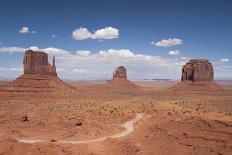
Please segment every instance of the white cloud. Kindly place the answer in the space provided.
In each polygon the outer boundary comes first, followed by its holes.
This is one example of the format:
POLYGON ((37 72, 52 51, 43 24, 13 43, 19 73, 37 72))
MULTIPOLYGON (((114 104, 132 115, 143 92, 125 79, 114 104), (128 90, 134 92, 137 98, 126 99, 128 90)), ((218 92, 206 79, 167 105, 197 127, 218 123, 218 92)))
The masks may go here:
POLYGON ((229 62, 231 60, 227 58, 222 58, 221 57, 220 62, 229 62))
MULTIPOLYGON (((37 50, 38 50, 40 49, 36 46, 32 46, 28 48, 28 49, 36 51, 37 50)), ((26 48, 26 50, 27 50, 27 49, 26 48)))
POLYGON ((181 60, 190 60, 190 58, 186 57, 180 57, 181 60))
POLYGON ((0 52, 5 53, 21 53, 25 51, 25 48, 17 47, 1 47, 0 50, 0 52))
POLYGON ((39 48, 36 46, 32 46, 28 48, 16 47, 0 47, 0 53, 11 53, 9 54, 16 53, 24 53, 25 51, 29 49, 31 50, 38 51, 42 51, 47 53, 51 55, 64 55, 71 54, 67 51, 62 49, 52 47, 46 48, 39 48))
POLYGON ((80 56, 86 57, 90 55, 92 53, 89 51, 83 51, 79 50, 75 52, 77 53, 76 54, 80 56))
POLYGON ((66 69, 62 68, 56 68, 57 73, 58 72, 62 72, 67 71, 66 69))
POLYGON ((231 79, 232 77, 232 66, 230 65, 224 65, 228 63, 214 62, 213 62, 215 77, 221 79, 231 79))
POLYGON ((180 39, 174 38, 170 38, 168 39, 164 39, 158 42, 154 42, 154 41, 150 43, 150 44, 162 47, 171 47, 171 46, 183 44, 183 41, 180 39))
POLYGON ((80 69, 76 68, 71 71, 73 72, 77 72, 75 73, 82 74, 90 72, 89 71, 85 69, 80 69))
POLYGON ((34 30, 30 33, 35 34, 36 34, 36 31, 34 30))
POLYGON ((91 33, 87 28, 83 28, 81 27, 77 29, 74 29, 76 30, 72 32, 73 39, 74 38, 76 40, 94 39, 113 39, 118 38, 119 32, 119 30, 115 28, 111 27, 106 27, 102 29, 100 29, 96 31, 93 33, 91 33))
POLYGON ((89 32, 87 28, 83 28, 81 27, 72 32, 73 38, 76 40, 82 40, 89 39, 91 36, 92 35, 91 32, 89 32))
POLYGON ((122 57, 126 58, 130 57, 134 57, 135 55, 134 53, 127 49, 116 50, 114 49, 110 49, 106 51, 99 51, 98 55, 104 57, 111 57, 116 58, 120 57, 124 58, 122 57))
POLYGON ((18 72, 22 72, 23 70, 23 68, 19 67, 18 68, 14 67, 10 68, 2 68, 4 67, 0 68, 0 71, 8 71, 12 72, 10 71, 18 72))
POLYGON ((55 56, 60 55, 64 55, 71 54, 67 51, 62 49, 52 47, 46 48, 39 48, 36 46, 32 46, 27 49, 30 49, 36 51, 42 51, 50 55, 57 55, 55 56))
POLYGON ((55 38, 53 39, 57 38, 57 36, 53 34, 52 36, 51 34, 51 38, 55 38))
POLYGON ((169 51, 169 55, 177 56, 180 55, 180 51, 178 50, 171 50, 173 51, 169 51))
POLYGON ((119 30, 115 28, 111 27, 107 27, 102 29, 97 30, 94 34, 92 34, 91 38, 94 39, 113 39, 118 38, 119 32, 119 30))
POLYGON ((175 78, 179 79, 181 75, 177 72, 180 72, 182 66, 186 61, 178 59, 170 60, 157 56, 138 54, 128 49, 110 49, 106 50, 103 50, 95 52, 89 51, 77 51, 75 54, 63 55, 57 57, 57 66, 66 70, 66 71, 60 74, 65 78, 86 79, 111 79, 113 70, 118 66, 123 65, 128 69, 128 77, 131 79, 154 78, 175 78))
POLYGON ((22 27, 19 31, 19 33, 29 33, 29 28, 27 27, 22 27))

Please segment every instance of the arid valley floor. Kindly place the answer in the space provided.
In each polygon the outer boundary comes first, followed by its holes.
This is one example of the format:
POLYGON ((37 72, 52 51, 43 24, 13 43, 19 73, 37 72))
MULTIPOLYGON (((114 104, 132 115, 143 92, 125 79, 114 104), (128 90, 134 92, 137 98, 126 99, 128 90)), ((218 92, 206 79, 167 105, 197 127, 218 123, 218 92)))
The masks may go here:
POLYGON ((225 91, 173 91, 168 88, 175 84, 174 82, 135 82, 141 87, 138 89, 116 89, 108 88, 103 84, 79 82, 74 82, 70 84, 77 89, 75 91, 56 93, 33 93, 23 92, 19 93, 9 92, 0 92, 0 155, 6 155, 10 154, 19 155, 48 155, 52 154, 57 155, 70 155, 83 154, 98 155, 102 154, 106 155, 113 154, 117 155, 122 154, 171 155, 193 154, 214 155, 232 155, 232 87, 231 82, 223 83, 225 91), (142 118, 134 122, 134 131, 124 136, 117 138, 108 138, 105 140, 95 142, 91 140, 119 133, 125 130, 121 125, 128 121, 133 120, 139 112, 142 118), (71 144, 70 142, 90 139, 90 143, 71 144), (22 140, 34 141, 37 143, 26 143, 22 140))

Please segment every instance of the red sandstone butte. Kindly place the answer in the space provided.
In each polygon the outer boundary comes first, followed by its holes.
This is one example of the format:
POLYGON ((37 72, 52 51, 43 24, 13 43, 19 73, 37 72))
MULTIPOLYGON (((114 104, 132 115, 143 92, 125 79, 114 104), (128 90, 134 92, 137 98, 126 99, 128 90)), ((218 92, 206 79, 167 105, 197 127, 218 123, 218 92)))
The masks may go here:
POLYGON ((172 87, 171 89, 178 90, 185 90, 183 91, 190 90, 202 90, 206 91, 215 90, 223 90, 223 88, 214 82, 214 72, 212 63, 205 59, 194 59, 192 60, 191 60, 184 65, 183 64, 182 71, 181 82, 172 87))
POLYGON ((122 78, 127 79, 127 69, 123 66, 119 66, 115 71, 113 74, 113 78, 122 78))
POLYGON ((64 82, 58 77, 56 72, 55 57, 53 57, 53 62, 51 66, 48 61, 48 54, 41 51, 37 51, 27 50, 24 55, 23 63, 24 67, 24 74, 19 77, 15 80, 6 85, 3 89, 2 87, 1 90, 5 91, 16 92, 48 92, 61 91, 65 91, 73 89, 73 88, 64 82))
POLYGON ((108 87, 113 88, 122 88, 131 89, 138 88, 138 86, 132 82, 127 79, 127 69, 123 66, 118 66, 120 67, 116 68, 115 72, 113 72, 113 77, 108 83, 108 87))
POLYGON ((52 75, 57 76, 55 62, 55 57, 53 57, 53 63, 51 66, 48 62, 48 54, 40 51, 37 51, 27 50, 25 53, 23 62, 24 66, 24 74, 33 74, 48 75, 52 75))
POLYGON ((205 59, 194 59, 192 60, 191 60, 184 65, 182 69, 182 76, 181 81, 213 81, 214 75, 213 65, 207 60, 205 59))

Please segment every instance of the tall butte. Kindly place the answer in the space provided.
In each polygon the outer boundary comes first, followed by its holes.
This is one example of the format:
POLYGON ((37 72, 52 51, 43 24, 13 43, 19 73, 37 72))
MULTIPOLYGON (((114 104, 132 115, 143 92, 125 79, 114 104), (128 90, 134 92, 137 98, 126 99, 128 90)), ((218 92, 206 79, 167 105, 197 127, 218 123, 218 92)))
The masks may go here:
POLYGON ((223 90, 223 88, 214 82, 214 72, 212 63, 205 59, 195 59, 191 60, 184 65, 183 64, 182 71, 181 82, 172 87, 171 89, 178 90, 202 90, 206 91, 209 90, 223 90))
POLYGON ((24 74, 31 74, 48 75, 57 76, 55 62, 55 57, 53 57, 53 65, 50 65, 48 62, 48 54, 43 52, 37 51, 27 50, 25 53, 23 62, 24 68, 24 74))
POLYGON ((57 75, 55 61, 55 57, 53 57, 53 61, 51 66, 48 61, 48 54, 41 51, 37 51, 27 50, 24 55, 23 63, 24 67, 24 74, 19 77, 15 80, 6 85, 6 86, 2 89, 6 91, 25 92, 48 92, 63 91, 70 90, 73 88, 67 84, 60 79, 57 75))
POLYGON ((108 87, 113 88, 126 88, 131 89, 138 88, 138 86, 132 82, 127 79, 127 70, 124 66, 121 66, 117 67, 115 71, 113 73, 113 77, 108 83, 108 87))

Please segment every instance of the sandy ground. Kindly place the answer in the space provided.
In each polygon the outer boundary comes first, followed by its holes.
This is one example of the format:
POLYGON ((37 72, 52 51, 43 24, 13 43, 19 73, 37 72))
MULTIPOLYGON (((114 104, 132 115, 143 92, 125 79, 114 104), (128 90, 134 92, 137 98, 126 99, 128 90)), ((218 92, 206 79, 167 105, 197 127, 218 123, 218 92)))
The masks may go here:
POLYGON ((72 86, 78 88, 76 92, 56 94, 51 93, 47 94, 41 93, 12 93, 0 92, 0 155, 11 154, 17 155, 21 154, 28 155, 64 155, 88 154, 93 155, 126 154, 167 155, 171 154, 178 155, 186 154, 221 155, 232 155, 232 85, 225 85, 226 91, 202 92, 182 92, 172 91, 167 89, 175 83, 171 82, 136 82, 141 88, 136 90, 116 89, 107 89, 103 84, 85 83, 81 83, 72 83, 72 86), (128 134, 115 138, 107 138, 103 140, 82 144, 65 144, 60 142, 64 141, 68 142, 72 141, 91 140, 114 135, 120 133, 125 132, 125 127, 120 125, 135 119, 138 114, 142 114, 142 118, 133 123, 134 130, 128 134), (18 141, 21 139, 33 140, 43 140, 41 142, 29 144, 18 141))

